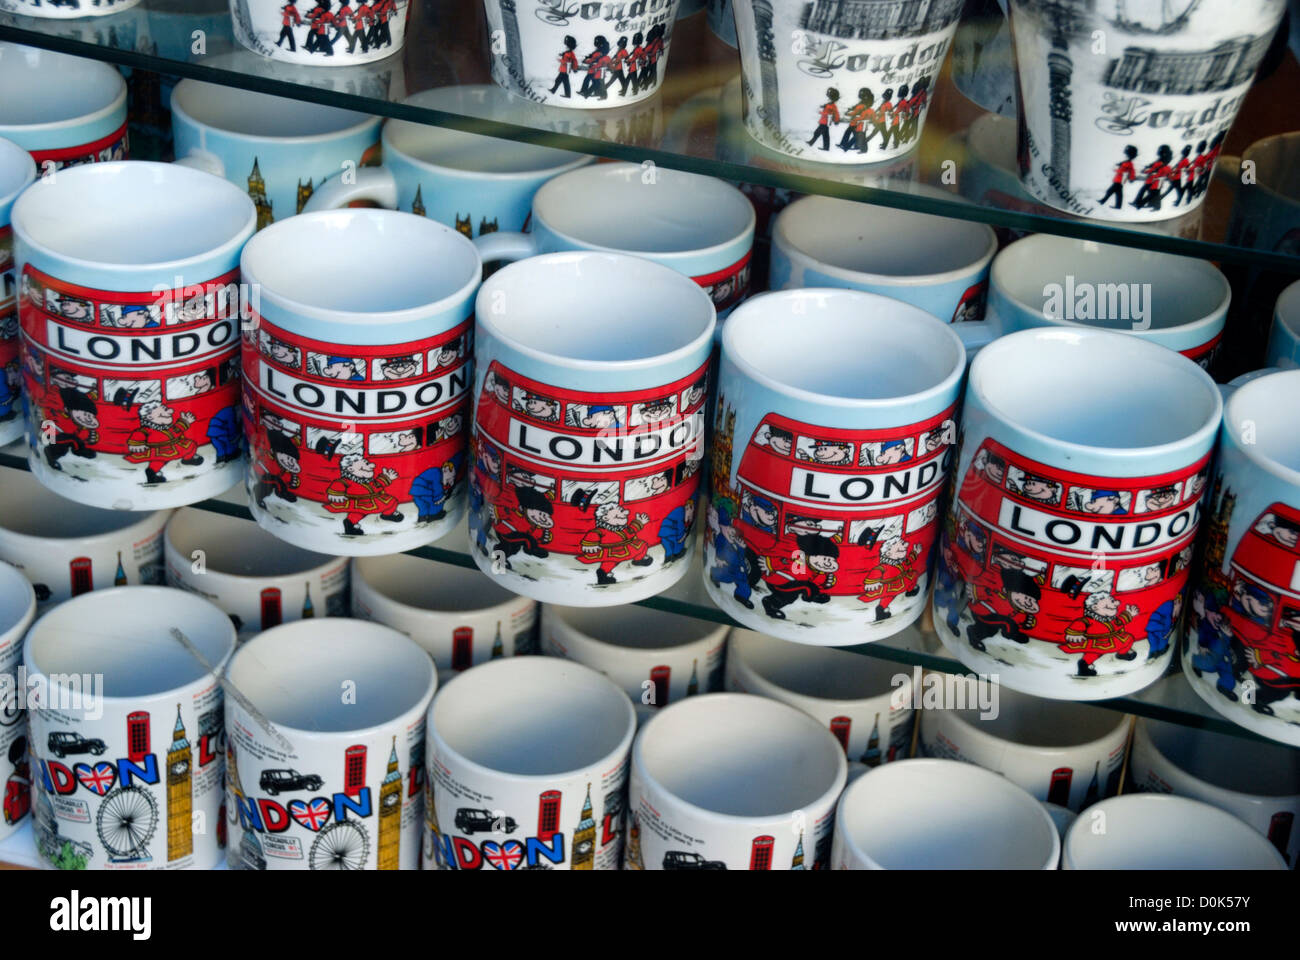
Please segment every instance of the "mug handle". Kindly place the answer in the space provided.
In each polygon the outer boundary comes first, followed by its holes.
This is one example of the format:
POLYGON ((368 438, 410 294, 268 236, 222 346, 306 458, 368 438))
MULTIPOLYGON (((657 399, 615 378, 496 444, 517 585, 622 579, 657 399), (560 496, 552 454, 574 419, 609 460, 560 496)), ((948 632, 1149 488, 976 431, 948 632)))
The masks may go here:
POLYGON ((949 325, 962 341, 967 353, 968 364, 979 350, 1008 331, 1007 326, 1002 317, 993 309, 991 304, 985 304, 985 320, 953 323, 949 325))
POLYGON ((490 263, 498 261, 513 262, 535 256, 541 251, 534 235, 530 233, 503 231, 484 234, 472 241, 479 252, 483 263, 490 263))
POLYGON ((360 167, 351 172, 353 183, 343 183, 343 172, 324 181, 315 191, 303 208, 304 213, 343 208, 356 201, 368 201, 391 210, 396 210, 398 206, 398 189, 396 179, 388 167, 360 167))
POLYGON ((225 173, 224 163, 215 155, 206 151, 196 150, 183 157, 176 158, 173 162, 177 165, 199 170, 224 179, 225 173))
POLYGON ((1242 158, 1236 155, 1222 154, 1216 160, 1213 175, 1214 179, 1222 182, 1234 192, 1234 201, 1241 185, 1241 172, 1242 158))

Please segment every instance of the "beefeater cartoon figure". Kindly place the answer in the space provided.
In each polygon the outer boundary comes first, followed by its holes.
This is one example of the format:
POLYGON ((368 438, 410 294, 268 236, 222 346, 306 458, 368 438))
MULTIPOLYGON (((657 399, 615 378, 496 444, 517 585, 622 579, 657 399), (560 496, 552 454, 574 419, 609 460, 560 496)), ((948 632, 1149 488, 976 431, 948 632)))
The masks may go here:
POLYGON ((763 563, 766 571, 762 578, 770 592, 762 601, 764 611, 773 619, 786 619, 784 608, 799 599, 812 603, 825 604, 831 600, 827 592, 835 583, 835 572, 838 568, 839 549, 834 540, 821 534, 807 533, 796 536, 797 548, 791 557, 763 557, 763 563))
POLYGON ((1029 643, 1030 637, 1026 632, 1035 626, 1041 598, 1041 588, 1038 580, 1021 570, 1000 567, 999 571, 1002 584, 1002 590, 995 590, 976 584, 975 597, 969 608, 975 621, 967 628, 967 640, 975 650, 986 651, 984 641, 996 633, 1001 633, 1018 643, 1029 643))
POLYGON ((125 459, 129 462, 146 464, 146 483, 153 484, 167 482, 161 471, 167 463, 178 460, 185 465, 197 465, 203 462, 203 457, 197 454, 197 444, 185 435, 187 428, 196 421, 194 415, 187 411, 176 414, 173 408, 155 400, 142 405, 139 410, 140 427, 127 437, 127 452, 125 459))
POLYGON ((47 463, 54 470, 62 470, 59 460, 68 453, 86 459, 94 459, 97 455, 92 445, 98 443, 99 436, 98 432, 99 422, 97 409, 94 399, 72 387, 59 387, 61 408, 51 411, 56 430, 51 441, 44 447, 44 455, 47 463))
POLYGON ((613 575, 614 569, 621 563, 627 562, 634 566, 649 566, 654 560, 647 556, 648 544, 637 535, 650 519, 647 513, 639 513, 632 517, 626 508, 616 502, 607 502, 598 507, 595 514, 596 526, 582 536, 578 561, 588 564, 597 564, 597 585, 608 585, 617 582, 613 575))
POLYGON ((360 536, 366 534, 358 525, 367 515, 377 515, 387 522, 400 522, 404 516, 396 510, 398 503, 395 497, 384 490, 399 477, 390 467, 377 472, 376 465, 357 452, 343 456, 340 460, 340 476, 327 486, 325 508, 328 512, 344 514, 343 527, 345 536, 360 536))
POLYGON ((502 511, 497 506, 492 507, 495 520, 493 529, 497 539, 497 548, 504 556, 506 569, 512 568, 508 558, 521 551, 527 555, 542 559, 548 557, 550 552, 541 546, 551 541, 554 522, 551 497, 530 486, 514 485, 517 507, 502 511))
POLYGON ((889 606, 898 595, 915 596, 919 591, 918 580, 925 567, 916 567, 923 551, 920 544, 911 546, 901 537, 890 537, 881 546, 878 562, 864 575, 863 593, 858 599, 864 603, 877 603, 874 621, 879 622, 891 617, 889 606))
POLYGON ((1065 642, 1058 645, 1064 652, 1081 654, 1076 675, 1084 677, 1097 675, 1093 664, 1102 656, 1111 652, 1121 660, 1134 660, 1136 655, 1132 648, 1137 639, 1123 628, 1140 612, 1136 605, 1130 604, 1121 609, 1119 601, 1107 591, 1097 591, 1088 594, 1084 602, 1084 614, 1070 623, 1064 631, 1065 642))

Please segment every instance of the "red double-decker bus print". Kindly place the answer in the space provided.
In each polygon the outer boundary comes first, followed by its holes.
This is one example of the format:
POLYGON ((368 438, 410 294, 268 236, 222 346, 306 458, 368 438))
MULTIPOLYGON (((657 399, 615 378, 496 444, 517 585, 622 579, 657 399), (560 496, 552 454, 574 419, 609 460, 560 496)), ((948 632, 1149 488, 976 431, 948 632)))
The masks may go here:
POLYGON ((1167 653, 1172 627, 1179 620, 1208 469, 1208 456, 1181 470, 1159 475, 1112 480, 1063 471, 1024 458, 993 440, 984 441, 961 478, 946 526, 939 562, 943 567, 936 595, 945 626, 980 652, 997 642, 1000 657, 1019 646, 1032 661, 1043 652, 1030 641, 1040 641, 1059 648, 1049 659, 1074 661, 1076 677, 1096 676, 1099 664, 1114 672, 1127 662, 1167 653))
POLYGON ((543 579, 559 576, 552 565, 531 563, 557 554, 572 559, 574 571, 591 577, 597 585, 636 580, 638 569, 683 559, 692 526, 702 453, 707 382, 707 364, 686 377, 653 390, 600 394, 561 390, 524 378, 494 362, 486 373, 476 412, 473 482, 470 493, 474 541, 485 553, 502 555, 509 569, 524 568, 543 579))

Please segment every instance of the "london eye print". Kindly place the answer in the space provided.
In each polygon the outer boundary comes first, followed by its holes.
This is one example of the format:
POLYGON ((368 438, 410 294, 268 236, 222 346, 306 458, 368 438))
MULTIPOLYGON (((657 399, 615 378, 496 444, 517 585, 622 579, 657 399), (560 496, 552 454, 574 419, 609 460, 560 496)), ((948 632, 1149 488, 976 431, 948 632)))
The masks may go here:
POLYGON ((157 802, 149 792, 139 787, 123 787, 109 793, 100 805, 97 817, 97 830, 100 840, 113 862, 131 862, 151 859, 147 848, 156 830, 159 816, 157 802))
POLYGON ((309 865, 312 870, 359 870, 364 868, 368 852, 368 837, 360 825, 350 821, 336 821, 323 828, 312 843, 309 854, 309 865))

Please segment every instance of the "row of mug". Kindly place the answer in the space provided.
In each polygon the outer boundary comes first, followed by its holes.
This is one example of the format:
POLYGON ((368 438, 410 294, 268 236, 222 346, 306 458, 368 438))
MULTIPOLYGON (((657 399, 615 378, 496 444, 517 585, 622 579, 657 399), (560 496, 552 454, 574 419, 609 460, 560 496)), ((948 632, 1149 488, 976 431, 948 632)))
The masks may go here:
MULTIPOLYGON (((1071 817, 1058 800, 1079 808, 1114 793, 1128 729, 1127 719, 1092 709, 999 697, 959 712, 922 710, 921 751, 940 760, 894 762, 894 750, 855 770, 867 783, 840 795, 850 775, 837 726, 769 698, 735 693, 690 697, 656 714, 637 735, 633 703, 607 677, 571 661, 536 657, 496 660, 440 686, 431 659, 410 640, 380 625, 343 619, 282 625, 255 637, 237 651, 230 621, 204 600, 179 591, 132 587, 82 596, 43 616, 21 639, 35 608, 30 587, 14 572, 5 575, 6 618, 27 606, 4 634, 6 649, 21 644, 30 723, 35 840, 43 856, 63 868, 211 867, 227 837, 231 867, 328 869, 483 868, 658 869, 806 869, 827 866, 832 826, 838 820, 837 866, 1055 867, 1057 841, 1034 825, 1071 817), (1080 800, 1070 801, 1071 766, 1093 760, 1093 778, 1080 800), (1051 711, 1079 713, 1077 727, 1051 711), (948 758, 986 765, 1002 778, 948 758)), ((1293 752, 1161 725, 1140 727, 1129 778, 1138 788, 1193 796, 1245 818, 1251 826, 1188 801, 1151 807, 1150 818, 1106 810, 1116 839, 1066 857, 1067 866, 1278 866, 1297 856, 1291 833, 1300 775, 1293 752), (1211 844, 1188 851, 1185 837, 1203 829, 1211 844)), ((733 691, 774 676, 793 686, 818 672, 779 641, 742 633, 731 640, 733 691)), ((847 664, 822 661, 822 681, 847 664)))

